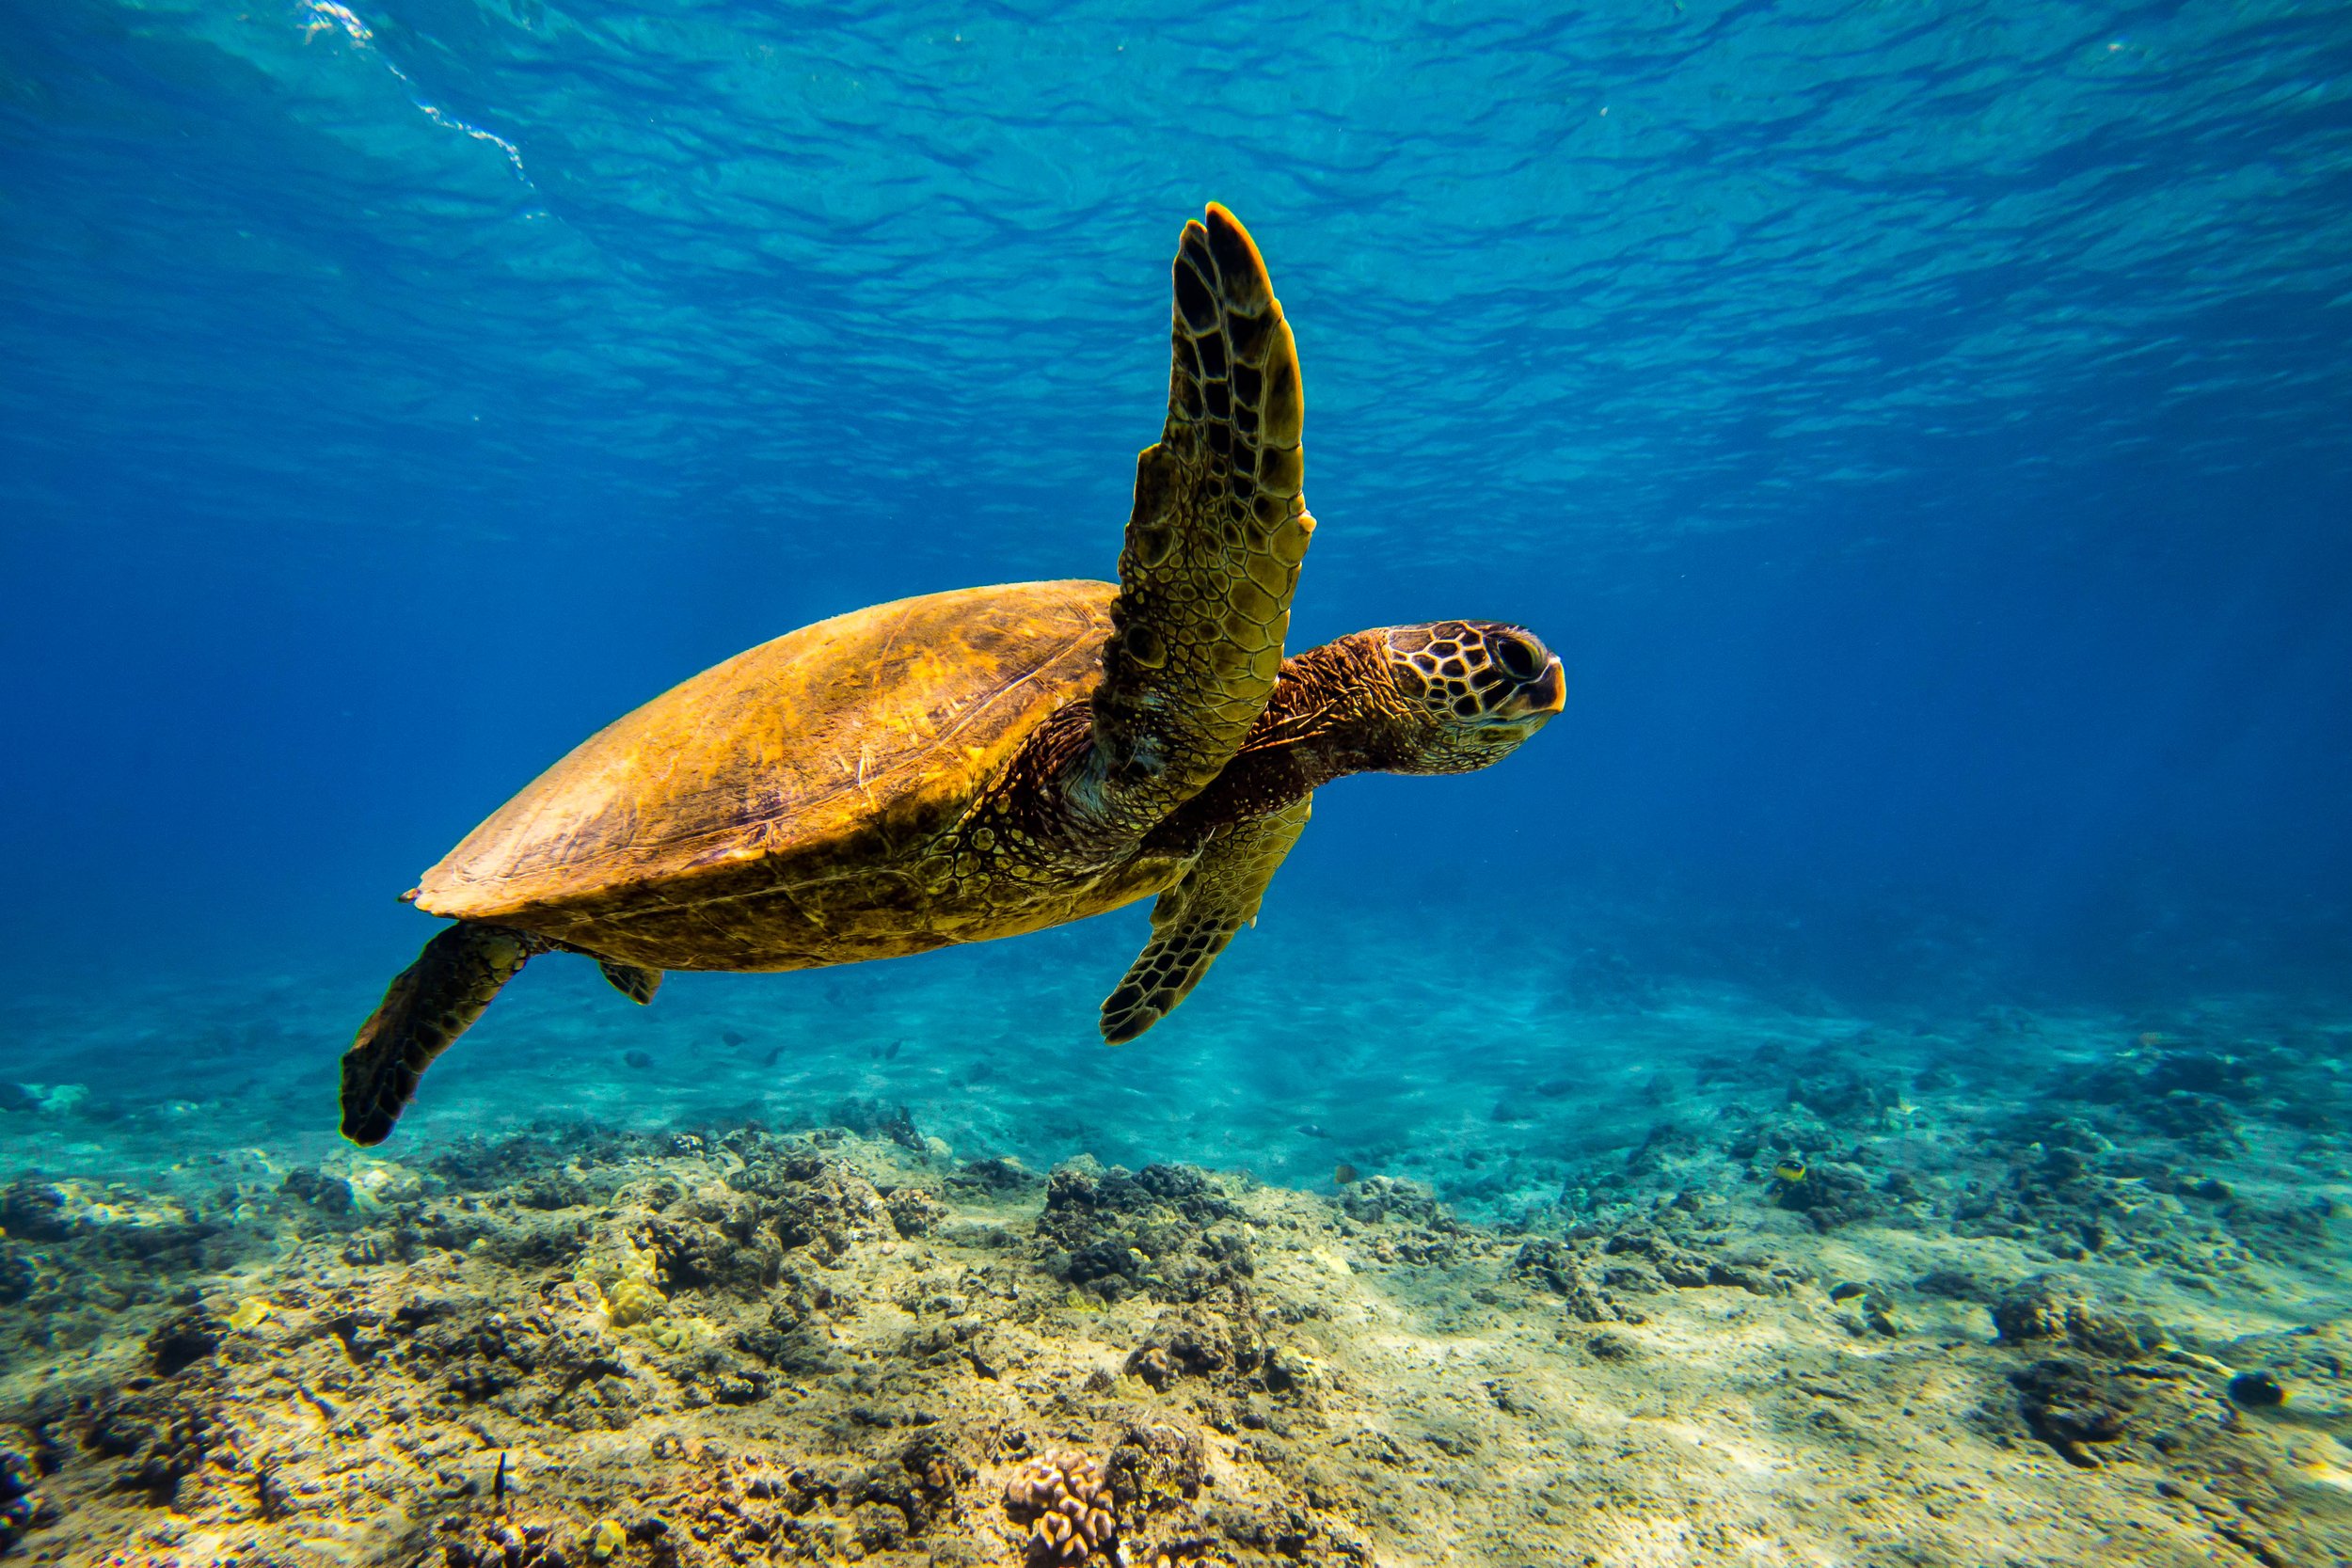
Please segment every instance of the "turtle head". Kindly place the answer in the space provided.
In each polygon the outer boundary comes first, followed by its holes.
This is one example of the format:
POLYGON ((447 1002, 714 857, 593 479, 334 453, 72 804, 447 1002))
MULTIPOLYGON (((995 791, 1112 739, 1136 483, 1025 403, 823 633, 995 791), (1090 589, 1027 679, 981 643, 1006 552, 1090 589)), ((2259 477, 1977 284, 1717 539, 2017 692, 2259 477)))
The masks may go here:
POLYGON ((1410 737, 1406 761, 1391 770, 1417 773, 1463 772, 1488 767, 1522 744, 1565 706, 1565 675, 1561 662, 1534 633, 1518 626, 1491 622, 1446 621, 1391 627, 1374 635, 1385 648, 1387 672, 1399 698, 1410 737))

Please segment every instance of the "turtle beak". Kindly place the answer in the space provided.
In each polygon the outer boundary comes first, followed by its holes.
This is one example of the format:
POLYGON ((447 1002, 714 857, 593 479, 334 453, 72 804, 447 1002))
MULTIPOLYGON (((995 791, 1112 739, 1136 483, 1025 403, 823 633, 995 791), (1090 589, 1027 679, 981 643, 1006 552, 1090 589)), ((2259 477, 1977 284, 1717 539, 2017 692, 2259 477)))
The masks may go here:
POLYGON ((1565 700, 1565 671, 1560 659, 1555 656, 1549 657, 1538 676, 1517 692, 1505 707, 1506 712, 1522 712, 1540 722, 1564 711, 1565 700))
POLYGON ((1565 671, 1557 656, 1548 656, 1543 666, 1534 677, 1519 684, 1493 713, 1495 721, 1522 727, 1529 736, 1564 709, 1565 698, 1565 671))

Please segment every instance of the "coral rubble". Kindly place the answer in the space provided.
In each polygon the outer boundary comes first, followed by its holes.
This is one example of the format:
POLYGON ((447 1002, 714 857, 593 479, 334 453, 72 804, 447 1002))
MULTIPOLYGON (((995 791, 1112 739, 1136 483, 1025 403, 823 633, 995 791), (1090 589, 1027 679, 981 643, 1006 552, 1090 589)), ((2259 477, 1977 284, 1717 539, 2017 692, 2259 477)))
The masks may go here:
POLYGON ((867 1563, 882 1568, 1364 1568, 1382 1562, 1702 1564, 1743 1560, 2317 1568, 2352 1560, 2352 1362, 2331 1208, 2344 1156, 2331 1127, 2291 1121, 2286 1101, 2331 1093, 2301 1056, 2193 1043, 2085 1047, 2006 1098, 1961 1053, 1907 1075, 1848 1042, 1797 1044, 1644 1070, 1615 1141, 1559 1136, 1548 1165, 1525 1148, 1586 1089, 1549 1073, 1440 1151, 1311 1123, 1314 1190, 1175 1162, 958 1160, 894 1097, 839 1099, 847 1125, 788 1134, 734 1118, 629 1132, 581 1126, 418 1145, 408 1157, 207 1152, 143 1180, 88 1180, 48 1159, 0 1181, 0 1551, 57 1568, 188 1568, 213 1563, 466 1568, 731 1568, 754 1562, 867 1563))

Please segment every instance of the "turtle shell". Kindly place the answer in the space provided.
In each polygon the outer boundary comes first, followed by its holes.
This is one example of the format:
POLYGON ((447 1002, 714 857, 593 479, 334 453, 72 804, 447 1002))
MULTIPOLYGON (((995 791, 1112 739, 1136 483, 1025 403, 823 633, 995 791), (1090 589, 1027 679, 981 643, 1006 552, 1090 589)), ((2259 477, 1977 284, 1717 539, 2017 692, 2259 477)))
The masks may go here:
MULTIPOLYGON (((607 924, 774 889, 899 858, 954 821, 1047 716, 1097 686, 1116 584, 1068 579, 971 589, 903 599, 820 622, 757 646, 688 680, 595 734, 501 807, 424 876, 413 901, 433 914, 516 923, 554 935, 593 936, 607 924)), ((706 956, 749 968, 758 956, 738 951, 706 956)), ((646 950, 646 958, 675 963, 701 955, 646 950)))

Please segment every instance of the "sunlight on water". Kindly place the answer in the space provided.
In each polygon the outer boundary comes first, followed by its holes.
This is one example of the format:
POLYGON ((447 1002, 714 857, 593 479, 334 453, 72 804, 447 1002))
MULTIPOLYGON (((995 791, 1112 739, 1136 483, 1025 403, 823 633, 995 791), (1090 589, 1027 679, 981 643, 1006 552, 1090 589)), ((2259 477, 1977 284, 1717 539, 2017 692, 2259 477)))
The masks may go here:
MULTIPOLYGON (((329 0, 304 0, 305 8, 312 13, 312 19, 302 24, 302 35, 306 42, 339 27, 356 48, 368 51, 374 45, 374 35, 349 8, 329 0)), ((492 145, 503 151, 517 176, 528 185, 530 177, 523 166, 519 149, 503 137, 459 119, 431 103, 417 98, 415 106, 434 122, 492 145)), ((413 91, 414 81, 404 71, 388 62, 387 69, 413 91)))

